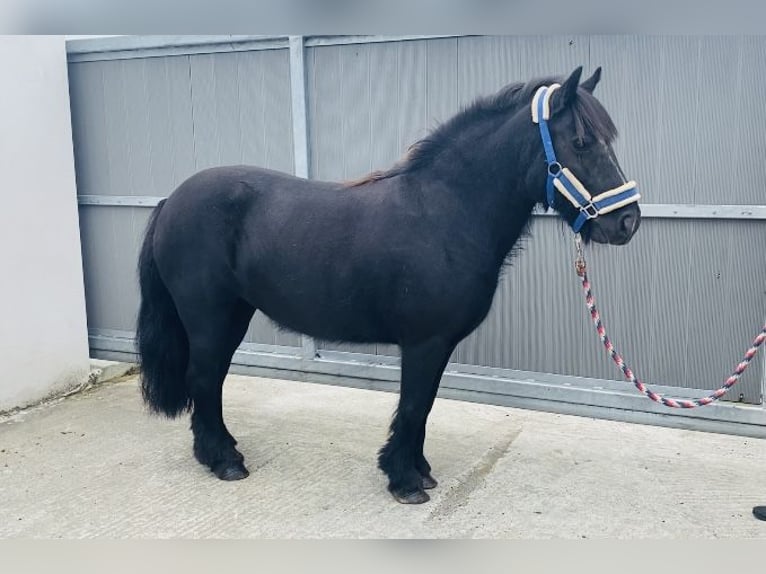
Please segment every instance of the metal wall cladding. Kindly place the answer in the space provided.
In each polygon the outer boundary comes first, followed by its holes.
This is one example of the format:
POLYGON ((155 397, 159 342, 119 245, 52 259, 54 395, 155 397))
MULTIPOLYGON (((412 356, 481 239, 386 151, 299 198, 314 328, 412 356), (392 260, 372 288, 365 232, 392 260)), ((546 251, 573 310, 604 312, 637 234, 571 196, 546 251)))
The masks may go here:
MULTIPOLYGON (((313 178, 324 180, 347 180, 390 165, 403 155, 408 147, 479 96, 490 94, 508 83, 531 77, 571 71, 588 56, 587 38, 502 37, 494 38, 465 37, 457 38, 310 48, 307 53, 308 109, 310 128, 310 171, 313 178)), ((382 354, 399 354, 395 347, 375 345, 353 345, 320 343, 320 348, 382 354)))
MULTIPOLYGON (((614 147, 627 175, 639 182, 644 202, 655 204, 766 204, 757 171, 766 152, 766 79, 759 71, 766 54, 766 37, 525 36, 521 37, 471 37, 312 47, 305 49, 310 177, 323 180, 348 180, 391 165, 419 139, 477 97, 490 94, 508 83, 548 75, 565 75, 581 64, 586 74, 603 65, 603 79, 595 92, 615 121, 621 134, 614 147)), ((85 195, 165 195, 194 171, 216 164, 247 163, 293 172, 293 152, 288 51, 274 50, 71 63, 70 71, 78 192, 85 195)), ((707 389, 717 388, 740 358, 766 315, 766 268, 761 260, 766 244, 766 221, 646 218, 634 240, 625 247, 594 246, 587 251, 595 294, 611 339, 647 383, 707 389)), ((617 380, 621 374, 607 358, 588 317, 572 263, 571 231, 555 218, 537 216, 519 254, 506 267, 489 317, 455 352, 453 362, 617 380)), ((81 206, 89 321, 91 329, 132 330, 138 301, 135 280, 135 259, 149 209, 81 206)), ((297 347, 300 337, 281 332, 258 314, 245 341, 297 347)), ((757 360, 731 395, 759 403, 763 361, 757 360)), ((318 342, 319 348, 397 356, 397 347, 376 345, 351 346, 318 342)))
MULTIPOLYGON (((756 70, 766 54, 766 37, 593 37, 473 37, 374 44, 313 47, 307 53, 311 167, 311 177, 326 180, 350 179, 393 164, 411 145, 476 97, 490 94, 507 83, 548 75, 564 75, 583 64, 587 75, 600 64, 604 73, 596 94, 613 117, 621 135, 614 147, 628 176, 638 181, 646 203, 763 204, 765 198, 754 173, 766 151, 766 114, 758 107, 766 94, 766 80, 756 70)), ((766 246, 766 223, 754 221, 646 219, 634 241, 626 247, 598 247, 590 251, 591 275, 609 333, 645 382, 705 389, 716 389, 738 361, 766 315, 766 266, 750 263, 766 246)), ((490 314, 480 328, 457 348, 453 362, 620 380, 621 374, 606 356, 587 315, 578 282, 572 271, 571 232, 555 219, 537 218, 519 256, 506 268, 490 314)), ((761 361, 755 362, 731 396, 760 402, 761 361)), ((391 347, 320 344, 320 348, 396 355, 391 347)))
MULTIPOLYGON (((82 195, 126 196, 166 196, 191 174, 212 165, 251 164, 293 173, 293 149, 288 50, 281 50, 207 54, 70 63, 69 73, 78 193, 82 195)), ((138 250, 150 209, 143 208, 84 206, 80 208, 89 328, 133 332, 138 304, 138 294, 135 270, 138 250)), ((256 317, 244 341, 280 345, 300 345, 300 336, 281 332, 260 315, 256 317)))
POLYGON ((588 38, 509 37, 491 38, 460 38, 313 47, 307 52, 308 108, 310 127, 311 175, 317 179, 338 180, 353 178, 372 170, 387 167, 404 153, 409 146, 477 97, 490 94, 508 83, 543 75, 567 73, 588 59, 588 38))
POLYGON ((761 159, 766 156, 766 118, 762 103, 766 97, 766 77, 760 73, 766 53, 766 37, 728 36, 696 37, 629 37, 610 36, 590 38, 590 65, 604 65, 603 80, 596 93, 609 111, 622 135, 614 146, 628 175, 639 180, 646 203, 763 204, 766 194, 759 184, 761 159))
POLYGON ((92 206, 79 206, 87 319, 89 330, 134 331, 138 307, 137 262, 142 238, 151 210, 139 207, 92 206))
MULTIPOLYGON (((592 246, 587 249, 589 273, 598 307, 610 338, 640 378, 647 383, 716 390, 736 366, 766 317, 766 266, 752 256, 766 248, 766 225, 760 222, 713 221, 709 222, 646 219, 634 239, 626 246, 592 246)), ((523 250, 506 269, 490 313, 484 323, 458 347, 453 357, 454 362, 622 381, 622 375, 605 353, 586 309, 579 279, 574 273, 571 233, 553 218, 537 218, 523 250)), ((759 402, 764 362, 756 360, 727 398, 759 402)))

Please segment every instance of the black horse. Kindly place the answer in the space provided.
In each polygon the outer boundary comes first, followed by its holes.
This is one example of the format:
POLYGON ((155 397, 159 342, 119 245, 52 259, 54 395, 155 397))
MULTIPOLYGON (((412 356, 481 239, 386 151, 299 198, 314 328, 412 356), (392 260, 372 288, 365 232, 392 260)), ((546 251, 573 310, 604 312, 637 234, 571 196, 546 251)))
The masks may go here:
MULTIPOLYGON (((222 386, 232 358, 257 308, 281 327, 322 340, 397 344, 401 349, 401 380, 399 404, 377 462, 389 479, 389 490, 400 503, 421 503, 430 499, 425 490, 437 486, 423 452, 426 422, 448 359, 458 343, 480 325, 488 313, 502 268, 518 239, 526 232, 535 205, 546 204, 548 169, 538 125, 532 121, 530 107, 538 88, 559 82, 546 103, 550 112, 548 126, 559 164, 576 173, 587 190, 608 190, 626 184, 611 147, 617 128, 592 93, 600 77, 600 68, 580 85, 581 67, 564 80, 552 78, 508 85, 493 96, 478 100, 410 148, 405 158, 392 168, 350 183, 315 182, 256 167, 240 166, 208 169, 193 175, 157 206, 149 222, 139 261, 141 300, 137 331, 144 399, 153 411, 173 417, 190 410, 195 458, 223 480, 243 479, 249 474, 222 417, 222 386)), ((634 202, 588 220, 580 231, 585 241, 625 244, 639 227, 640 210, 634 202)), ((582 211, 557 192, 552 207, 571 225, 582 211)))

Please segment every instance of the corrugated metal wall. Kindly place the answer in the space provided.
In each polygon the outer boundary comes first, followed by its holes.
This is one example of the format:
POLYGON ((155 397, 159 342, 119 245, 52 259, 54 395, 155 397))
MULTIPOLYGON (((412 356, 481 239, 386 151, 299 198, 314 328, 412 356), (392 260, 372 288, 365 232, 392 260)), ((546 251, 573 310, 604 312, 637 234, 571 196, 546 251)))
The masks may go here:
MULTIPOLYGON (((761 204, 765 198, 756 173, 766 145, 766 114, 758 107, 766 89, 766 78, 755 72, 766 48, 766 39, 730 38, 513 37, 509 38, 457 38, 377 44, 311 47, 308 54, 312 176, 322 180, 352 178, 395 161, 409 145, 477 96, 492 92, 508 82, 554 73, 564 74, 583 63, 589 71, 603 64, 604 76, 597 93, 622 132, 616 150, 628 175, 638 180, 647 203, 761 204)), ((766 245, 766 225, 758 222, 646 219, 634 241, 625 248, 599 248, 591 254, 593 283, 612 337, 647 381, 696 388, 716 388, 736 362, 766 315, 766 268, 761 261, 766 245)), ((585 314, 578 285, 572 274, 570 236, 557 221, 538 217, 526 249, 505 276, 489 318, 455 353, 454 362, 618 380, 622 375, 605 358, 585 314)), ((760 400, 760 363, 737 388, 750 401, 760 400)), ((397 349, 323 344, 323 348, 391 354, 397 349)))
MULTIPOLYGON (((616 149, 627 174, 639 182, 646 204, 765 204, 757 172, 766 151, 766 76, 760 73, 766 52, 765 37, 561 37, 468 37, 307 47, 305 52, 310 177, 326 180, 348 179, 391 164, 415 141, 477 96, 490 93, 506 83, 547 74, 565 74, 581 63, 588 73, 600 64, 605 68, 597 93, 621 131, 616 149)), ((288 50, 270 50, 71 63, 70 69, 79 194, 165 196, 182 178, 207 165, 244 162, 292 172, 293 160, 288 50)), ((595 248, 589 256, 596 295, 613 340, 647 382, 700 389, 715 389, 737 361, 766 315, 765 221, 646 218, 636 238, 625 248, 595 248)), ((571 233, 553 218, 537 217, 525 250, 506 273, 488 320, 458 348, 452 360, 461 363, 620 381, 619 371, 606 359, 587 318, 572 266, 571 233)), ((137 302, 134 270, 139 237, 148 216, 146 207, 81 207, 90 327, 104 330, 131 331, 137 302)), ((279 332, 259 317, 249 332, 247 342, 299 346, 301 337, 279 332)), ((760 402, 762 363, 757 362, 736 389, 749 402, 760 402)), ((396 356, 396 347, 318 344, 317 348, 396 356)))
MULTIPOLYGON (((226 164, 253 164, 293 173, 293 151, 288 50, 283 49, 232 53, 207 54, 70 63, 70 87, 79 195, 105 196, 166 196, 188 176, 205 167, 226 164)), ((135 273, 137 253, 150 210, 140 207, 96 206, 80 208, 89 327, 104 332, 133 332, 139 297, 135 273)), ((262 315, 257 316, 246 337, 245 342, 294 346, 300 345, 300 337, 274 328, 262 315)))

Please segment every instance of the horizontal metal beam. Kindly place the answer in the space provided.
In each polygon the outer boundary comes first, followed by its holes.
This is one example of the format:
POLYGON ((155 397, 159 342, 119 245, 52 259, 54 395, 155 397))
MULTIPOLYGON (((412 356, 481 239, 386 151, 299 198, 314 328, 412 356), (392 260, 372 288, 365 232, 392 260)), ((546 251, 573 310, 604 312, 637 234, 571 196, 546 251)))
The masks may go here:
MULTIPOLYGON (((534 384, 544 384, 566 388, 578 388, 601 392, 627 393, 631 394, 636 393, 631 385, 621 380, 612 380, 596 379, 549 373, 518 370, 514 369, 457 363, 450 363, 445 372, 463 375, 474 375, 489 379, 518 381, 534 384)), ((325 350, 320 348, 317 352, 317 358, 332 362, 355 364, 373 364, 398 368, 400 364, 400 357, 366 354, 343 351, 325 350)), ((710 392, 709 390, 663 385, 651 384, 652 390, 662 395, 666 395, 678 398, 691 399, 710 392)))
POLYGON ((156 207, 164 197, 158 196, 118 196, 96 195, 78 195, 78 204, 82 206, 113 206, 136 207, 156 207))
MULTIPOLYGON (((640 204, 642 217, 651 218, 696 219, 749 219, 762 220, 766 219, 766 205, 719 205, 697 204, 645 204, 640 204)), ((534 215, 550 216, 555 215, 554 212, 546 212, 537 208, 534 215)))
MULTIPOLYGON (((651 218, 684 219, 723 219, 746 220, 766 220, 766 205, 709 205, 687 204, 641 204, 642 217, 651 218)), ((105 206, 155 207, 163 197, 156 196, 119 196, 97 195, 79 195, 78 200, 79 205, 105 206)), ((537 209, 534 214, 538 216, 553 216, 554 212, 545 212, 537 209)))
MULTIPOLYGON (((626 384, 540 373, 521 373, 508 370, 450 364, 442 380, 439 396, 485 403, 648 424, 766 438, 766 411, 763 407, 733 403, 718 403, 696 410, 673 410, 649 401, 626 384)), ((399 369, 394 360, 367 362, 363 360, 343 360, 343 356, 323 353, 323 357, 310 359, 298 354, 282 354, 259 352, 240 348, 233 357, 232 371, 305 381, 390 391, 398 390, 399 369)), ((131 359, 131 340, 101 336, 90 336, 91 354, 96 357, 131 359)), ((675 396, 689 396, 694 390, 671 388, 675 396)), ((357 359, 370 358, 360 354, 357 359)))
MULTIPOLYGON (((88 332, 91 345, 98 347, 100 341, 107 341, 111 350, 124 353, 133 354, 136 352, 135 345, 135 333, 131 331, 106 329, 95 328, 91 328, 88 332)), ((265 353, 279 356, 290 357, 299 357, 303 354, 301 347, 256 343, 243 343, 238 347, 243 351, 253 353, 265 353)))
POLYGON ((463 37, 467 35, 367 35, 350 35, 346 36, 310 36, 305 38, 305 47, 342 45, 351 44, 367 44, 387 42, 396 42, 420 40, 427 40, 448 38, 463 37))
MULTIPOLYGON (((288 48, 288 36, 252 35, 202 35, 200 36, 121 36, 73 39, 66 42, 69 63, 82 62, 198 54, 283 49, 288 48)), ((342 35, 306 37, 305 45, 314 47, 365 43, 365 44, 458 37, 458 35, 389 35, 342 35)))
POLYGON ((206 36, 119 36, 98 38, 74 39, 66 42, 67 57, 70 63, 96 61, 130 59, 198 54, 283 49, 288 47, 288 36, 228 35, 208 35, 206 36))

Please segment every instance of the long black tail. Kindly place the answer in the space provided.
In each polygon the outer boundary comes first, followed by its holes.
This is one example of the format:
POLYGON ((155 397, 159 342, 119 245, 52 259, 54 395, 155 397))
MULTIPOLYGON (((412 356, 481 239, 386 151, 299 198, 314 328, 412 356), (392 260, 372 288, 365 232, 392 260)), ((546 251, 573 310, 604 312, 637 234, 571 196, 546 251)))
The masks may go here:
POLYGON ((159 274, 154 257, 153 242, 157 219, 165 201, 162 200, 152 214, 148 225, 139 258, 138 269, 141 299, 137 325, 137 346, 141 371, 141 385, 143 398, 153 412, 173 418, 190 409, 191 401, 185 382, 185 377, 188 360, 188 341, 186 333, 170 294, 159 274))

